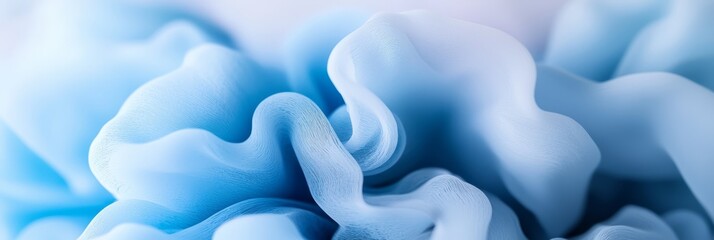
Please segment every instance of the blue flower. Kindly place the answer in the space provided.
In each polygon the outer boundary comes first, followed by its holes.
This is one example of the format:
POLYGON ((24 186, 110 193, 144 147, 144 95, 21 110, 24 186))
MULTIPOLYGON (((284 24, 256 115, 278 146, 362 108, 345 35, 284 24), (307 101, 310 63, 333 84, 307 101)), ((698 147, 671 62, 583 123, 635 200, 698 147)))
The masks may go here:
POLYGON ((266 49, 241 49, 229 36, 237 35, 167 5, 147 5, 110 1, 63 0, 38 7, 27 41, 7 67, 0 94, 0 239, 513 239, 571 237, 578 239, 712 239, 710 220, 714 215, 714 191, 710 188, 714 137, 714 70, 713 3, 703 0, 607 1, 577 0, 567 3, 556 19, 544 52, 496 28, 425 11, 370 13, 342 10, 317 16, 290 33, 279 67, 265 62, 270 56, 253 56, 266 49))

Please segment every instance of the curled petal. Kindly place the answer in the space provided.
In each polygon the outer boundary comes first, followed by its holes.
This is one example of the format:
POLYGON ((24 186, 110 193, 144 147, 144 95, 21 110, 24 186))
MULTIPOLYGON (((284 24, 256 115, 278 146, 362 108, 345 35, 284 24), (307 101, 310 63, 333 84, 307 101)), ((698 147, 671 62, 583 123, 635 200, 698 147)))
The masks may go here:
POLYGON ((602 172, 632 179, 646 180, 675 178, 681 175, 695 196, 706 210, 710 217, 714 216, 714 189, 709 185, 714 179, 710 172, 714 167, 712 147, 714 132, 714 111, 710 109, 714 102, 714 93, 682 77, 666 73, 645 73, 628 75, 599 84, 544 65, 539 69, 538 102, 546 109, 558 112, 574 118, 587 129, 600 148, 603 155, 602 172))
POLYGON ((543 111, 537 107, 533 98, 535 81, 535 65, 528 51, 513 38, 502 32, 488 27, 417 11, 395 14, 378 14, 342 40, 334 49, 328 62, 328 70, 338 90, 348 89, 347 83, 359 83, 375 93, 403 121, 408 138, 406 162, 419 160, 420 156, 446 154, 434 149, 435 141, 427 141, 432 136, 450 136, 447 130, 428 131, 439 126, 453 126, 456 137, 473 140, 460 143, 467 153, 465 159, 442 159, 436 165, 460 170, 459 175, 469 178, 487 170, 476 166, 493 158, 495 167, 489 170, 499 173, 510 193, 536 215, 550 236, 560 234, 574 224, 580 213, 589 179, 599 160, 597 148, 584 130, 574 121, 562 115, 543 111), (487 149, 494 154, 486 157, 483 151, 473 149, 487 149), (483 139, 482 145, 472 139, 483 139))

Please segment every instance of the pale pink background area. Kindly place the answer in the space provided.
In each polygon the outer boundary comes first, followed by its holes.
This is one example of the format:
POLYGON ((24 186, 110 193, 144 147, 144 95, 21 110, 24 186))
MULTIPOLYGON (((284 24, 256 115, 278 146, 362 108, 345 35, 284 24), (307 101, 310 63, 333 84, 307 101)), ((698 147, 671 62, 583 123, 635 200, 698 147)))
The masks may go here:
MULTIPOLYGON (((417 9, 425 9, 456 18, 483 24, 500 29, 514 36, 530 49, 535 58, 539 58, 544 48, 551 24, 558 11, 567 0, 543 0, 539 1, 525 0, 396 0, 392 1, 374 0, 309 0, 303 1, 281 0, 125 0, 152 5, 167 5, 181 8, 199 15, 221 26, 233 36, 247 54, 264 64, 275 67, 281 67, 282 48, 287 37, 292 31, 312 17, 337 9, 354 9, 368 13, 401 11, 417 9)), ((0 63, 10 55, 23 38, 24 29, 33 5, 52 0, 0 0, 0 63)))

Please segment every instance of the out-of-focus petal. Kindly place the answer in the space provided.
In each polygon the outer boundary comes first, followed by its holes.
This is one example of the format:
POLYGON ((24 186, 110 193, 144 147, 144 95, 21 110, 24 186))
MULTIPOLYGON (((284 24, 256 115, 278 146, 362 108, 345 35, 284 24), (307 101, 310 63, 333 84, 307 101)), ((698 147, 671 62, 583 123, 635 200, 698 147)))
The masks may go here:
POLYGON ((663 15, 670 1, 666 0, 649 0, 629 1, 607 0, 575 0, 568 3, 561 11, 554 24, 552 33, 548 42, 548 47, 543 62, 547 64, 555 65, 586 78, 599 81, 609 80, 617 69, 618 65, 623 57, 628 51, 633 41, 643 29, 663 15))
POLYGON ((714 168, 712 143, 714 142, 714 111, 711 107, 714 103, 714 93, 680 76, 666 73, 645 73, 623 76, 604 83, 596 83, 547 66, 539 67, 539 82, 537 90, 538 103, 545 109, 561 113, 574 118, 589 132, 600 148, 603 158, 601 170, 606 173, 632 179, 645 180, 669 179, 681 176, 710 216, 714 216, 714 189, 710 186, 714 176, 709 171, 714 168))
POLYGON ((637 206, 626 206, 611 218, 593 227, 586 233, 576 238, 578 240, 611 240, 622 239, 645 240, 674 240, 678 239, 674 232, 660 217, 648 210, 637 206))
POLYGON ((704 86, 714 91, 714 50, 711 46, 714 41, 714 28, 711 27, 714 22, 714 2, 703 0, 677 0, 671 2, 667 14, 646 29, 634 39, 625 56, 622 60, 617 71, 618 76, 635 73, 657 71, 665 71, 683 76, 704 86))

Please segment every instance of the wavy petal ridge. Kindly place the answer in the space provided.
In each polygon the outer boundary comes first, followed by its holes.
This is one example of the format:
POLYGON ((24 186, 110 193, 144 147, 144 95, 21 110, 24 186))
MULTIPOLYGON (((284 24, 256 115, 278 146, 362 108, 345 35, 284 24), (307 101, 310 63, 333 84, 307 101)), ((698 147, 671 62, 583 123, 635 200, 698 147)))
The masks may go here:
MULTIPOLYGON (((344 88, 339 84, 344 80, 363 84, 373 91, 404 121, 407 133, 414 137, 408 139, 409 145, 421 147, 418 139, 427 135, 423 129, 430 129, 441 121, 439 113, 452 114, 462 118, 456 128, 461 129, 460 136, 471 134, 484 139, 486 146, 494 152, 497 167, 491 171, 499 172, 510 192, 535 214, 551 235, 562 234, 578 217, 590 176, 594 171, 600 158, 597 148, 584 130, 571 119, 560 115, 542 111, 536 106, 533 97, 535 78, 534 63, 527 50, 511 37, 497 30, 475 24, 450 19, 422 12, 408 12, 400 14, 379 14, 344 39, 335 48, 328 63, 328 70, 338 90, 344 88), (566 204, 569 211, 558 211, 566 204), (567 194, 564 198, 552 197, 560 194, 567 194), (567 149, 553 152, 547 149, 567 149), (458 33, 459 38, 448 38, 458 33), (502 79, 496 83, 489 79, 502 79), (420 98, 412 98, 418 94, 420 98)), ((459 159, 450 165, 465 165, 480 153, 471 153, 471 159, 459 159)), ((472 164, 464 176, 478 175, 472 164)))
MULTIPOLYGON (((335 238, 366 236, 378 238, 423 237, 447 238, 457 236, 472 236, 477 239, 487 239, 490 227, 513 229, 514 218, 491 225, 492 208, 488 197, 478 189, 448 173, 436 174, 426 181, 411 187, 410 191, 376 196, 363 196, 363 176, 389 163, 398 152, 399 124, 390 110, 374 95, 360 84, 344 78, 333 80, 346 105, 341 121, 334 117, 332 123, 349 125, 350 136, 341 141, 320 107, 305 97, 294 93, 272 93, 287 90, 282 83, 256 78, 259 68, 228 49, 207 45, 191 51, 182 67, 143 86, 130 97, 115 118, 104 127, 91 147, 90 164, 97 177, 120 201, 133 200, 144 201, 193 218, 191 224, 234 203, 257 197, 295 197, 288 188, 293 187, 301 169, 312 197, 322 211, 341 226, 335 238), (226 116, 225 110, 235 111, 233 116, 226 116), (222 125, 229 126, 236 124, 244 127, 214 127, 222 125), (239 189, 227 187, 236 184, 243 187, 239 189), (173 106, 169 108, 157 108, 153 106, 173 106), (249 134, 246 138, 236 137, 249 134)), ((500 213, 511 211, 501 203, 497 209, 500 213)))
POLYGON ((286 49, 284 69, 270 69, 247 57, 251 50, 238 51, 223 33, 198 19, 176 11, 151 7, 141 8, 125 2, 96 3, 84 0, 59 0, 40 10, 38 22, 49 25, 23 53, 0 91, 0 239, 74 238, 84 228, 80 239, 229 239, 237 235, 250 238, 347 239, 527 239, 550 237, 584 233, 574 239, 712 239, 709 219, 714 217, 714 190, 709 186, 714 129, 712 51, 708 46, 714 39, 709 23, 714 4, 704 0, 572 1, 559 16, 544 60, 539 66, 521 42, 499 30, 422 11, 377 14, 370 18, 361 12, 340 11, 318 17, 294 33, 286 49), (583 231, 626 204, 643 205, 625 207, 608 220, 583 231), (87 3, 78 10, 71 10, 63 3, 87 3), (86 13, 62 17, 62 11, 86 13), (585 210, 587 206, 608 205, 585 210))
POLYGON ((705 0, 687 0, 675 1, 667 0, 611 1, 578 0, 567 4, 560 14, 555 24, 543 62, 549 65, 557 66, 585 78, 598 81, 604 81, 620 76, 643 72, 664 71, 681 75, 710 89, 714 89, 714 72, 710 66, 714 61, 714 50, 709 47, 714 38, 714 32, 709 25, 714 21, 711 13, 714 9, 714 4, 705 0))
POLYGON ((603 81, 610 79, 618 71, 618 66, 622 58, 628 54, 632 41, 639 37, 640 32, 665 14, 670 0, 619 1, 576 0, 568 3, 560 13, 554 24, 543 63, 558 66, 568 71, 592 80, 603 81))
POLYGON ((0 194, 1 221, 8 240, 22 236, 50 236, 76 238, 75 228, 85 228, 88 218, 77 222, 73 219, 93 216, 114 199, 93 177, 86 161, 89 145, 103 124, 115 114, 126 97, 139 85, 176 67, 187 50, 202 43, 213 42, 231 45, 225 35, 200 20, 178 11, 146 7, 131 3, 108 1, 61 0, 38 4, 31 17, 32 23, 27 30, 29 40, 17 49, 18 54, 11 59, 0 88, 0 156, 1 179, 0 194), (51 225, 66 226, 70 224, 79 224, 73 227, 57 227, 50 231, 51 225), (36 223, 46 227, 31 227, 36 223))
POLYGON ((565 114, 577 120, 588 130, 599 145, 603 155, 602 171, 622 177, 645 180, 668 179, 681 176, 710 216, 714 216, 714 193, 708 183, 713 179, 708 170, 714 168, 710 144, 714 135, 714 127, 710 124, 714 119, 714 113, 710 107, 714 102, 714 93, 682 77, 666 73, 645 73, 628 75, 600 84, 543 65, 539 72, 539 85, 537 89, 539 104, 547 109, 565 114))
MULTIPOLYGON (((198 28, 199 24, 186 21, 173 22, 166 16, 171 14, 150 12, 131 16, 145 21, 141 28, 155 27, 156 34, 152 36, 150 30, 144 29, 138 30, 129 25, 116 28, 114 34, 128 36, 107 39, 100 31, 90 33, 72 34, 79 28, 100 28, 101 24, 109 24, 108 16, 90 21, 86 21, 84 14, 59 14, 54 3, 47 7, 47 12, 40 11, 37 42, 24 49, 26 57, 17 60, 16 71, 3 87, 0 114, 4 120, 25 143, 64 177, 72 190, 80 194, 88 195, 103 191, 89 171, 86 162, 89 145, 103 124, 115 114, 124 99, 141 84, 176 67, 185 52, 201 43, 222 41, 198 28), (66 53, 67 48, 73 49, 72 53, 66 53), (54 31, 41 31, 50 28, 54 31)), ((90 4, 82 9, 96 15, 110 10, 105 5, 133 9, 120 4, 90 4)), ((130 18, 116 13, 118 19, 130 18)))

